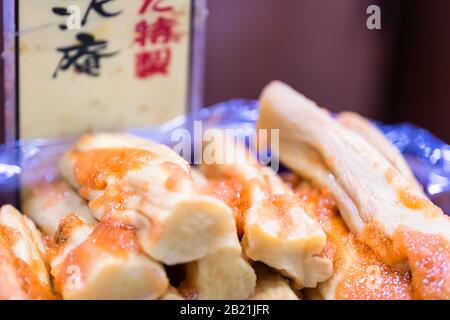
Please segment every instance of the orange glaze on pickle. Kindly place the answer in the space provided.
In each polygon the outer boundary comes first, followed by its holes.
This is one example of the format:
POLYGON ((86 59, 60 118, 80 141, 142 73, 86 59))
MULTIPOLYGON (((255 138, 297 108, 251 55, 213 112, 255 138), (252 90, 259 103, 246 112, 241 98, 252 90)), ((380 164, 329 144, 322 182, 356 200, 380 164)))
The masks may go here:
POLYGON ((318 189, 306 184, 302 184, 295 188, 296 195, 300 198, 307 213, 319 222, 326 233, 328 240, 321 254, 333 261, 333 268, 334 272, 343 270, 344 265, 344 259, 342 255, 343 251, 339 244, 349 236, 349 231, 343 222, 340 218, 335 202, 326 194, 324 194, 318 189))
POLYGON ((126 259, 130 253, 141 253, 142 250, 137 239, 135 231, 132 227, 125 225, 112 224, 100 222, 85 241, 68 253, 62 264, 58 267, 55 276, 55 286, 59 292, 63 292, 65 287, 70 290, 70 285, 77 281, 78 287, 82 287, 85 283, 87 277, 90 271, 99 260, 112 256, 117 258, 126 259))
POLYGON ((350 264, 345 270, 345 275, 342 281, 338 285, 336 289, 336 299, 360 299, 365 300, 370 299, 381 300, 393 299, 398 300, 409 299, 413 298, 410 273, 398 270, 380 261, 369 247, 358 241, 352 236, 347 239, 347 246, 354 250, 350 264))
POLYGON ((227 204, 233 211, 236 223, 239 238, 243 237, 246 213, 251 205, 250 193, 253 188, 259 189, 265 196, 261 205, 270 216, 274 215, 280 227, 279 232, 280 237, 288 237, 293 225, 290 215, 285 213, 294 206, 299 205, 296 198, 291 193, 275 194, 271 194, 270 181, 267 179, 261 180, 256 178, 249 181, 241 181, 237 176, 230 172, 218 174, 214 171, 210 176, 206 176, 209 180, 208 188, 210 188, 213 195, 227 204))
POLYGON ((412 280, 415 296, 420 299, 450 299, 450 247, 447 242, 441 236, 430 234, 426 234, 404 227, 400 227, 393 233, 393 241, 397 254, 408 258, 409 265, 412 275, 412 280))
POLYGON ((39 279, 36 273, 31 266, 26 263, 21 259, 16 257, 15 260, 15 267, 17 274, 21 280, 21 285, 22 289, 30 299, 37 300, 50 300, 59 299, 60 297, 53 293, 51 289, 48 285, 42 283, 39 279))
POLYGON ((167 161, 162 164, 162 169, 168 171, 168 177, 165 183, 165 186, 167 190, 172 192, 181 191, 182 189, 183 182, 191 182, 192 180, 189 173, 184 170, 180 165, 172 162, 167 161))
POLYGON ((246 212, 250 207, 250 191, 254 188, 259 188, 265 195, 262 206, 269 212, 275 215, 280 225, 280 235, 287 238, 289 230, 292 225, 289 215, 284 214, 293 204, 291 195, 272 195, 270 192, 270 182, 266 180, 253 179, 249 181, 243 181, 232 172, 216 172, 212 171, 206 173, 209 180, 209 188, 214 196, 223 201, 232 209, 235 219, 239 238, 243 237, 246 212))
POLYGON ((51 239, 46 241, 47 251, 47 260, 51 261, 59 255, 63 251, 66 244, 70 237, 72 232, 75 228, 84 225, 83 221, 74 213, 70 213, 61 220, 58 226, 57 230, 51 239))
POLYGON ((76 179, 80 185, 84 188, 99 190, 104 189, 107 183, 107 178, 112 176, 118 178, 122 178, 131 170, 138 170, 144 165, 146 161, 152 157, 152 153, 148 150, 129 148, 106 148, 104 149, 95 149, 85 152, 74 152, 73 156, 75 160, 74 170, 76 179))
MULTIPOLYGON (((9 264, 14 272, 20 288, 20 297, 11 297, 14 298, 21 298, 37 300, 41 300, 58 299, 59 297, 53 293, 50 287, 46 284, 41 282, 38 277, 36 269, 32 267, 35 264, 30 265, 21 259, 15 256, 12 247, 17 240, 20 234, 11 228, 1 226, 0 235, 0 264, 9 264)), ((7 276, 12 277, 12 274, 7 276)), ((10 298, 1 296, 3 298, 10 298)))
MULTIPOLYGON (((96 149, 86 152, 78 152, 74 153, 75 165, 75 175, 77 180, 82 186, 80 193, 86 196, 89 189, 104 190, 104 194, 94 199, 89 202, 89 207, 95 211, 101 209, 102 211, 101 221, 113 225, 130 225, 129 217, 122 215, 123 211, 136 209, 134 206, 141 204, 141 201, 145 201, 145 185, 130 191, 124 190, 120 183, 116 184, 107 185, 107 181, 108 177, 122 178, 131 170, 137 170, 143 167, 145 164, 153 155, 150 151, 141 149, 125 148, 119 149, 96 149)), ((161 170, 165 170, 169 173, 165 186, 170 191, 176 191, 181 188, 183 181, 190 181, 189 173, 182 169, 178 164, 167 161, 161 165, 161 170)), ((146 217, 152 225, 152 232, 151 236, 154 240, 161 236, 161 228, 155 217, 147 216, 146 217)))
POLYGON ((393 242, 386 234, 383 230, 383 228, 380 224, 375 222, 367 223, 362 233, 358 234, 358 240, 364 243, 373 249, 376 254, 385 262, 390 265, 399 265, 404 263, 406 257, 398 255, 395 251, 393 242))
POLYGON ((94 199, 89 202, 89 206, 92 210, 96 210, 102 207, 103 213, 101 220, 104 221, 112 219, 122 220, 119 213, 124 211, 133 209, 130 202, 135 195, 134 193, 120 190, 120 187, 116 186, 111 186, 106 189, 104 194, 94 199))
POLYGON ((410 190, 403 188, 404 189, 399 188, 397 191, 397 196, 399 200, 402 204, 408 208, 415 210, 420 210, 419 212, 426 215, 427 217, 432 218, 439 217, 442 213, 441 209, 436 206, 429 200, 424 197, 418 195, 410 190))
POLYGON ((0 225, 0 239, 2 239, 9 249, 10 248, 16 243, 16 242, 20 237, 20 232, 10 227, 6 226, 0 225))
POLYGON ((397 190, 397 196, 400 202, 407 207, 413 209, 417 209, 415 210, 426 208, 429 201, 423 198, 421 198, 407 190, 408 189, 401 189, 397 190))
POLYGON ((343 279, 340 279, 335 292, 335 299, 412 299, 411 279, 409 273, 398 270, 381 262, 370 248, 356 239, 349 231, 339 215, 336 205, 328 193, 302 183, 296 190, 308 210, 321 224, 327 234, 328 241, 323 254, 333 260, 334 276, 341 275, 343 279))
POLYGON ((414 291, 414 297, 418 299, 450 299, 450 248, 446 240, 437 235, 422 233, 400 225, 395 231, 389 240, 380 225, 373 222, 367 225, 361 236, 361 240, 368 244, 386 261, 390 264, 407 263, 411 271, 412 279, 412 284, 414 291), (391 247, 386 251, 387 244, 391 247))
POLYGON ((425 197, 420 194, 416 191, 404 186, 399 186, 396 181, 396 177, 400 174, 394 169, 391 168, 385 171, 385 178, 388 184, 390 184, 394 189, 397 195, 397 198, 400 203, 406 207, 413 210, 420 210, 420 212, 431 218, 439 216, 442 214, 441 210, 425 197))
POLYGON ((223 201, 232 209, 236 223, 239 239, 243 236, 245 214, 249 207, 248 191, 245 185, 235 177, 226 177, 222 178, 213 178, 209 180, 208 191, 212 192, 214 196, 223 201))
MULTIPOLYGON (((140 204, 142 200, 142 196, 135 193, 121 190, 119 186, 109 186, 105 189, 105 193, 101 196, 90 201, 88 206, 93 210, 97 210, 102 207, 103 213, 101 217, 101 222, 118 227, 125 228, 133 228, 130 217, 123 214, 127 210, 136 210, 135 206, 140 204)), ((142 218, 146 218, 151 225, 151 232, 150 237, 152 240, 156 240, 162 236, 162 230, 160 224, 154 215, 142 215, 142 218)))
POLYGON ((87 240, 91 244, 101 248, 111 254, 116 256, 127 257, 130 252, 138 253, 143 252, 136 236, 135 230, 132 226, 126 225, 104 223, 102 220, 96 227, 87 240))

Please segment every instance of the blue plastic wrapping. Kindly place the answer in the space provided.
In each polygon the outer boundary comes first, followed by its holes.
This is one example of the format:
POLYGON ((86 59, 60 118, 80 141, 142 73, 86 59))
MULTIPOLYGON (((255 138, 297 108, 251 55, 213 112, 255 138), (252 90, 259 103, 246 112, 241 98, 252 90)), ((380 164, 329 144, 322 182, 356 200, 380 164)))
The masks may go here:
MULTIPOLYGON (((374 123, 382 130, 386 136, 403 154, 429 197, 448 214, 450 210, 450 146, 446 144, 426 130, 407 123, 391 125, 374 123)), ((17 201, 15 196, 21 187, 36 183, 43 180, 52 180, 58 173, 58 159, 75 138, 67 138, 63 139, 39 139, 27 141, 19 141, 14 145, 0 145, 0 202, 4 203, 17 201)), ((174 145, 172 134, 176 129, 183 128, 190 129, 193 122, 197 120, 202 121, 204 128, 216 127, 221 128, 254 128, 258 115, 258 102, 251 100, 236 99, 216 104, 208 108, 201 109, 189 115, 178 117, 161 126, 148 128, 127 130, 128 132, 169 145, 174 145)))
POLYGON ((450 146, 439 139, 425 129, 419 128, 411 124, 405 123, 392 125, 376 124, 383 131, 385 135, 402 153, 408 162, 418 180, 423 186, 425 191, 433 202, 443 209, 445 213, 450 214, 450 146))

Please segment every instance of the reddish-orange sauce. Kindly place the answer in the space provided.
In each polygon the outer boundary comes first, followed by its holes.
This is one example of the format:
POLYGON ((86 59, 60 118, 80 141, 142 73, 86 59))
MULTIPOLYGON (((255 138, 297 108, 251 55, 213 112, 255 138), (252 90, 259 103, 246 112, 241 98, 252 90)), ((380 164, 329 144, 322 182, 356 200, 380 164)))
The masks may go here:
POLYGON ((82 187, 100 190, 106 188, 106 179, 112 176, 120 178, 126 175, 129 170, 136 170, 142 167, 146 161, 152 157, 152 152, 143 149, 123 148, 118 149, 110 148, 106 149, 95 149, 85 152, 80 152, 74 153, 75 165, 75 177, 82 187))
POLYGON ((260 206, 265 209, 261 213, 268 212, 270 216, 275 215, 280 227, 279 232, 280 237, 287 237, 292 229, 293 223, 291 215, 286 213, 294 206, 300 205, 295 197, 290 193, 278 194, 272 194, 269 179, 254 179, 246 181, 238 177, 232 172, 221 172, 219 173, 209 170, 207 177, 209 181, 208 187, 213 195, 222 200, 233 210, 239 237, 243 237, 245 220, 246 214, 251 205, 250 192, 253 188, 257 188, 265 195, 260 206))
POLYGON ((422 209, 427 207, 429 201, 423 198, 419 197, 408 190, 406 189, 400 189, 398 190, 397 191, 397 196, 400 202, 407 207, 411 209, 422 209))
POLYGON ((60 299, 57 295, 53 293, 50 287, 42 283, 39 279, 36 273, 34 272, 32 267, 19 258, 15 258, 15 268, 18 276, 21 280, 21 285, 22 289, 30 299, 37 300, 47 300, 60 299))
POLYGON ((213 178, 209 180, 209 184, 207 192, 211 193, 219 199, 225 202, 232 210, 234 214, 235 219, 239 237, 243 236, 245 214, 249 207, 248 191, 246 186, 240 181, 235 177, 224 177, 222 178, 213 178))
POLYGON ((131 208, 130 202, 134 194, 131 192, 124 191, 120 189, 120 186, 111 186, 113 187, 108 187, 103 195, 90 201, 89 206, 91 209, 96 210, 103 206, 104 214, 103 212, 102 220, 107 220, 114 216, 118 212, 126 210, 131 208))
POLYGON ((327 242, 321 254, 321 255, 329 258, 333 263, 333 268, 334 272, 342 270, 344 266, 343 249, 344 242, 350 234, 347 228, 341 219, 335 203, 326 193, 322 193, 319 189, 306 184, 298 185, 298 180, 293 186, 297 186, 295 190, 297 195, 300 199, 306 211, 315 219, 320 223, 327 235, 327 242))
MULTIPOLYGON (((90 201, 89 206, 91 209, 96 210, 102 207, 103 211, 101 218, 102 223, 123 228, 132 228, 132 222, 130 221, 130 217, 123 214, 127 210, 133 210, 136 204, 132 199, 137 195, 134 193, 121 190, 119 186, 108 186, 103 195, 90 201)), ((142 217, 147 219, 151 225, 151 232, 150 237, 152 240, 156 240, 161 236, 162 232, 160 224, 155 216, 146 215, 142 217)), ((138 199, 138 206, 143 199, 138 199)))
POLYGON ((58 228, 54 235, 52 239, 46 242, 47 248, 47 260, 51 261, 63 251, 67 241, 70 237, 72 230, 77 227, 83 225, 83 220, 79 219, 77 215, 73 213, 70 213, 60 221, 58 228))
POLYGON ((176 174, 174 173, 169 176, 166 181, 165 184, 166 189, 170 191, 175 191, 179 190, 180 182, 180 177, 176 174))
POLYGON ((20 233, 12 228, 11 228, 7 226, 0 225, 0 239, 2 239, 8 248, 11 248, 16 242, 20 237, 20 233))
POLYGON ((438 235, 426 234, 404 227, 400 227, 395 232, 393 236, 393 241, 396 252, 399 256, 407 257, 412 275, 412 281, 416 297, 422 299, 450 299, 450 247, 447 241, 438 235))
POLYGON ((371 247, 378 256, 384 261, 390 265, 398 265, 404 263, 406 257, 398 255, 395 251, 394 245, 392 241, 386 234, 383 230, 383 228, 380 224, 375 222, 371 222, 366 225, 363 231, 358 235, 358 239, 362 242, 371 247))
POLYGON ((59 292, 62 292, 66 286, 70 291, 70 287, 76 280, 78 286, 83 286, 86 280, 86 277, 95 264, 106 255, 110 255, 121 258, 126 258, 131 252, 142 252, 142 250, 136 236, 135 230, 127 225, 112 224, 104 222, 100 222, 86 240, 70 252, 58 269, 55 276, 55 286, 59 292), (74 274, 74 270, 77 272, 74 274))
MULTIPOLYGON (((96 149, 86 152, 79 152, 74 154, 75 162, 75 175, 77 180, 82 186, 80 193, 87 193, 89 189, 104 189, 104 194, 90 201, 89 204, 90 208, 94 210, 103 209, 101 220, 104 224, 125 226, 129 227, 130 223, 129 218, 121 214, 127 210, 132 210, 136 208, 132 207, 145 199, 146 184, 129 191, 122 187, 121 183, 106 186, 106 181, 108 177, 122 178, 131 170, 139 170, 153 155, 151 152, 143 149, 124 148, 120 149, 96 149)), ((189 178, 189 173, 183 170, 178 164, 170 162, 166 162, 161 165, 161 170, 167 170, 169 174, 165 186, 170 191, 176 191, 181 185, 185 178, 189 178)), ((160 236, 161 230, 157 220, 153 217, 147 217, 152 224, 152 232, 151 237, 156 238, 160 236)))
POLYGON ((27 299, 25 292, 21 289, 21 281, 17 279, 16 273, 16 269, 14 261, 14 257, 11 251, 4 242, 2 238, 0 238, 0 300, 5 300, 14 298, 17 299, 27 299))
POLYGON ((383 260, 392 265, 402 263, 407 263, 411 271, 412 279, 412 284, 414 291, 414 297, 420 299, 450 299, 450 248, 446 240, 437 235, 429 234, 425 234, 406 227, 399 227, 394 233, 391 238, 387 237, 381 226, 375 223, 369 223, 359 239, 370 245, 383 260))
POLYGON ((61 220, 59 224, 58 228, 54 236, 54 240, 57 245, 64 245, 70 236, 72 230, 78 226, 82 226, 83 225, 83 221, 74 213, 70 213, 61 220))
POLYGON ((322 254, 333 260, 334 276, 341 275, 335 294, 335 299, 412 299, 412 287, 409 273, 395 269, 379 260, 371 248, 359 241, 351 234, 340 216, 335 203, 327 192, 303 183, 296 190, 307 209, 321 224, 327 234, 327 244, 322 254))
POLYGON ((396 180, 396 176, 400 174, 392 168, 385 171, 385 178, 388 184, 390 184, 394 189, 397 195, 398 200, 401 204, 410 209, 415 210, 420 210, 419 212, 424 214, 431 218, 439 216, 442 214, 441 210, 425 197, 417 193, 417 191, 404 186, 399 186, 396 180))
POLYGON ((305 208, 311 215, 319 221, 326 232, 342 235, 347 235, 349 232, 345 224, 341 219, 335 202, 328 193, 312 186, 308 184, 302 184, 297 186, 295 190, 305 208))
POLYGON ((125 257, 132 252, 142 252, 142 250, 136 236, 135 229, 128 225, 120 225, 101 222, 96 227, 88 239, 87 242, 103 249, 114 255, 125 257))
POLYGON ((0 265, 8 264, 9 268, 5 266, 1 266, 0 269, 4 270, 6 269, 10 272, 14 272, 15 275, 8 274, 9 280, 15 283, 14 288, 9 288, 14 283, 8 282, 4 283, 1 281, 0 285, 9 286, 0 291, 1 299, 15 298, 19 298, 39 300, 58 299, 59 297, 53 293, 51 288, 46 284, 41 282, 38 277, 36 269, 33 262, 31 266, 21 259, 15 256, 11 247, 17 239, 15 233, 10 231, 14 229, 8 228, 8 238, 4 237, 5 233, 2 232, 0 239, 0 265), (15 292, 11 292, 12 289, 15 292), (14 296, 9 296, 11 294, 14 296))
POLYGON ((353 258, 349 265, 345 270, 345 274, 343 279, 338 285, 336 289, 336 299, 361 299, 365 300, 370 299, 381 300, 393 299, 397 300, 412 299, 413 293, 411 283, 411 278, 409 272, 400 271, 382 262, 376 256, 371 249, 351 236, 347 239, 348 243, 346 245, 354 250, 353 258))
POLYGON ((167 171, 169 174, 167 179, 165 183, 165 186, 168 191, 180 191, 182 186, 183 182, 187 181, 191 181, 191 179, 188 172, 187 172, 179 165, 175 163, 171 162, 164 162, 162 165, 162 169, 167 171))

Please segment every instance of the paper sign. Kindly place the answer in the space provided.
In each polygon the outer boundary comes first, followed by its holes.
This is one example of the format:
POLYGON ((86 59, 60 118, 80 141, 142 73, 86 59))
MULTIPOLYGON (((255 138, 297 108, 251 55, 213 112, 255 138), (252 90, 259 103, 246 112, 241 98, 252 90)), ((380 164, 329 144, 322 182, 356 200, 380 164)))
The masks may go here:
POLYGON ((188 107, 190 60, 192 1, 187 0, 19 0, 16 14, 18 18, 18 50, 17 54, 18 78, 18 126, 20 138, 43 138, 70 135, 92 130, 112 130, 133 127, 144 127, 163 123, 185 112, 188 107))

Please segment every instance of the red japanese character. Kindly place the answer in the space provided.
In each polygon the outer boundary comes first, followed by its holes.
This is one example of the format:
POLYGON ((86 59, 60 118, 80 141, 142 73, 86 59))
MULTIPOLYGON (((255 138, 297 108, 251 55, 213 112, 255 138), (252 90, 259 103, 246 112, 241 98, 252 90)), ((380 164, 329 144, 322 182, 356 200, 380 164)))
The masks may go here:
POLYGON ((159 17, 155 22, 150 25, 144 20, 142 20, 136 24, 135 29, 137 36, 134 40, 142 46, 145 46, 147 40, 150 40, 152 44, 159 43, 166 43, 171 40, 173 35, 172 28, 174 24, 174 20, 168 19, 163 17, 159 17))
POLYGON ((146 40, 149 35, 150 27, 146 20, 140 20, 135 26, 135 31, 137 34, 137 38, 136 36, 135 41, 141 45, 141 46, 145 46, 146 40))
POLYGON ((166 43, 170 41, 172 37, 172 28, 174 24, 173 20, 162 17, 159 17, 151 26, 151 31, 150 38, 152 43, 166 43))
POLYGON ((146 78, 155 74, 164 74, 164 75, 168 73, 168 67, 170 63, 171 59, 171 52, 169 47, 164 49, 154 50, 148 51, 144 51, 136 54, 135 67, 135 73, 138 78, 146 78))
POLYGON ((144 14, 147 10, 151 3, 152 5, 153 1, 154 3, 152 7, 153 11, 158 12, 165 12, 170 11, 174 8, 171 6, 161 6, 161 2, 165 1, 163 0, 155 0, 157 1, 151 0, 143 0, 142 6, 141 7, 139 11, 139 14, 144 14))

